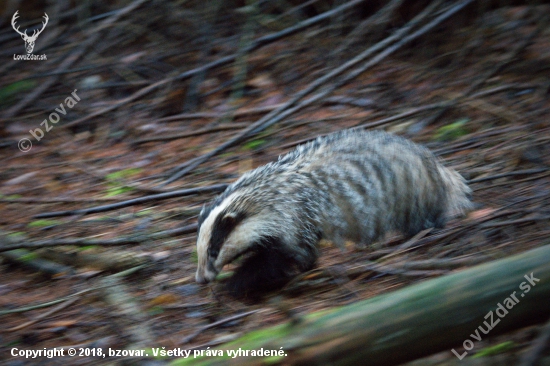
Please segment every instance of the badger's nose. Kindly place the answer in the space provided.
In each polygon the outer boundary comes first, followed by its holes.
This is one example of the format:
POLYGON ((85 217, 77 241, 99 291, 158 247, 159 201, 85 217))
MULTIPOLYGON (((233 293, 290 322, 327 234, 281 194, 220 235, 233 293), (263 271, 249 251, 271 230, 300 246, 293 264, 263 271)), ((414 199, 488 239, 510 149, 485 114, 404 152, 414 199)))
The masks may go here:
POLYGON ((208 282, 202 273, 198 273, 200 272, 198 271, 197 270, 195 278, 197 283, 204 284, 206 284, 208 282))

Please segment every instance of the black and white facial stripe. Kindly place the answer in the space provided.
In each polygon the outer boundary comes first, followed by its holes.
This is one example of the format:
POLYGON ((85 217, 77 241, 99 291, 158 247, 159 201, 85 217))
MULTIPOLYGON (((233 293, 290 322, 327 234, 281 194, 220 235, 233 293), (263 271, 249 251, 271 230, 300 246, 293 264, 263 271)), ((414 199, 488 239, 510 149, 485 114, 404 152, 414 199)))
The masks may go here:
POLYGON ((245 252, 251 249, 251 241, 259 242, 262 236, 262 225, 257 226, 255 223, 259 220, 263 220, 261 215, 259 215, 249 218, 248 213, 241 211, 232 205, 233 201, 238 199, 238 194, 233 194, 209 207, 203 209, 199 218, 199 228, 197 244, 198 264, 196 275, 197 282, 204 283, 212 281, 221 270, 225 264, 229 263, 245 252))

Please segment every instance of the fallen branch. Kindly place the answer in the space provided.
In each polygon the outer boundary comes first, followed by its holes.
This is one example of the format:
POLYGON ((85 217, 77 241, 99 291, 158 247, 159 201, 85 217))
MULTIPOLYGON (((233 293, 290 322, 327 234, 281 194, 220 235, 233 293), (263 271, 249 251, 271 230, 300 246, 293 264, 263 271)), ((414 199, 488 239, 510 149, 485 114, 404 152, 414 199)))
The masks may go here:
POLYGON ((26 312, 52 306, 66 301, 74 297, 79 296, 85 293, 89 292, 93 290, 93 289, 86 289, 62 298, 47 302, 13 309, 5 310, 0 310, 0 316, 10 314, 26 312))
POLYGON ((424 270, 410 269, 410 267, 400 266, 402 267, 387 265, 365 260, 365 263, 351 268, 346 271, 347 275, 352 277, 361 274, 368 272, 373 272, 385 275, 395 275, 407 277, 419 277, 440 276, 445 274, 449 271, 445 270, 424 270))
MULTIPOLYGON (((217 119, 221 118, 225 115, 221 113, 209 112, 200 112, 196 113, 184 113, 165 117, 154 120, 152 123, 156 123, 178 121, 182 120, 195 119, 209 119, 207 118, 217 119)), ((234 117, 239 117, 269 112, 279 107, 281 105, 279 104, 267 106, 252 108, 239 111, 235 111, 233 114, 234 117)))
POLYGON ((76 246, 80 247, 89 246, 118 246, 132 244, 140 244, 144 242, 144 239, 128 238, 104 239, 105 240, 97 239, 81 239, 78 238, 74 239, 59 239, 45 240, 30 242, 29 241, 6 244, 0 244, 0 252, 4 252, 19 249, 37 249, 49 247, 64 246, 76 246))
POLYGON ((258 312, 258 310, 254 310, 235 315, 215 322, 202 327, 198 329, 191 334, 182 339, 180 343, 183 344, 189 343, 191 341, 197 336, 204 331, 223 324, 240 319, 247 316, 258 312))
POLYGON ((0 198, 0 203, 15 204, 45 204, 68 203, 96 203, 99 201, 105 201, 110 202, 117 201, 120 199, 115 197, 93 198, 75 198, 53 197, 49 198, 45 197, 30 197, 10 198, 6 198, 2 197, 4 198, 0 198))
POLYGON ((3 243, 0 237, 0 253, 17 249, 37 249, 50 247, 67 246, 85 247, 88 246, 111 246, 134 245, 138 245, 148 241, 187 234, 196 233, 198 225, 195 223, 178 228, 154 233, 148 236, 141 236, 133 238, 97 239, 75 238, 43 240, 37 241, 13 242, 13 238, 8 245, 3 243))
POLYGON ((239 129, 244 128, 248 126, 248 124, 240 123, 231 123, 233 124, 221 125, 217 126, 208 128, 204 128, 196 131, 191 132, 179 133, 174 133, 167 135, 155 136, 136 140, 131 142, 133 145, 137 145, 150 142, 167 141, 184 138, 200 136, 200 135, 218 132, 223 131, 239 129))
POLYGON ((4 258, 5 260, 15 264, 47 275, 53 277, 59 277, 73 273, 73 268, 68 266, 63 265, 38 257, 31 252, 24 249, 16 249, 14 250, 4 251, 0 252, 0 257, 4 258))
POLYGON ((541 168, 537 169, 532 169, 516 171, 505 173, 479 178, 473 179, 468 181, 468 184, 477 183, 491 180, 498 179, 511 176, 524 175, 529 175, 533 174, 542 173, 550 170, 550 168, 541 168))
POLYGON ((68 307, 74 303, 79 299, 75 297, 76 298, 69 299, 64 301, 64 302, 57 306, 42 314, 31 320, 17 326, 8 329, 5 331, 11 332, 23 329, 42 320, 67 307, 68 307))
POLYGON ((170 192, 151 195, 142 197, 107 205, 93 207, 86 209, 42 213, 34 216, 34 218, 46 218, 77 215, 83 215, 109 211, 131 206, 158 200, 168 199, 172 198, 204 193, 220 192, 226 189, 227 184, 218 184, 209 186, 178 190, 170 192))
POLYGON ((332 52, 332 55, 337 55, 348 48, 359 39, 365 35, 374 26, 380 27, 390 22, 391 20, 391 16, 396 9, 403 3, 403 0, 391 0, 384 7, 379 10, 373 15, 363 21, 352 31, 348 34, 344 42, 332 52))
POLYGON ((163 231, 156 233, 152 234, 147 238, 145 239, 159 239, 167 237, 175 236, 193 233, 197 233, 198 225, 199 224, 196 223, 187 225, 184 226, 179 228, 163 231))
POLYGON ((517 185, 517 184, 529 181, 540 179, 550 175, 550 171, 546 170, 548 171, 542 173, 542 174, 527 178, 519 180, 502 182, 493 184, 488 186, 483 186, 475 188, 474 191, 478 192, 482 190, 492 189, 493 188, 506 185, 513 184, 517 185))
POLYGON ((490 223, 480 225, 481 228, 492 228, 506 226, 516 225, 533 222, 550 220, 550 215, 546 215, 544 216, 539 216, 524 218, 513 220, 504 221, 500 222, 490 223))

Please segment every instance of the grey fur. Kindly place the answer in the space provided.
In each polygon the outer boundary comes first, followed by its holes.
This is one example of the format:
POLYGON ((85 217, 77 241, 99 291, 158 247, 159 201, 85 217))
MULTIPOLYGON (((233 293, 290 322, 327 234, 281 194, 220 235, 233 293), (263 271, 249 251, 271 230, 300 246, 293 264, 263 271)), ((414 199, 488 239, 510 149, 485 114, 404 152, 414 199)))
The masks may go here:
POLYGON ((470 195, 471 191, 457 172, 443 166, 429 150, 406 139, 380 131, 343 130, 302 145, 275 161, 248 172, 230 186, 208 207, 203 210, 199 218, 199 237, 197 243, 199 258, 197 281, 208 282, 226 264, 242 253, 264 251, 262 255, 245 263, 241 276, 257 277, 255 281, 241 278, 245 286, 257 285, 312 268, 316 261, 318 241, 322 238, 341 246, 347 239, 363 246, 381 239, 389 231, 399 231, 411 236, 426 228, 444 226, 448 218, 471 209, 470 195), (264 275, 260 274, 267 263, 258 263, 256 268, 253 260, 269 261, 272 256, 265 253, 276 253, 279 263, 273 265, 272 274, 264 275), (208 229, 202 226, 214 211, 221 217, 208 219, 208 229), (237 248, 224 253, 224 244, 237 248), (209 279, 204 275, 210 270, 209 279), (278 265, 286 268, 278 271, 278 265), (224 254, 228 258, 217 258, 224 254), (201 238, 201 230, 205 230, 201 238))

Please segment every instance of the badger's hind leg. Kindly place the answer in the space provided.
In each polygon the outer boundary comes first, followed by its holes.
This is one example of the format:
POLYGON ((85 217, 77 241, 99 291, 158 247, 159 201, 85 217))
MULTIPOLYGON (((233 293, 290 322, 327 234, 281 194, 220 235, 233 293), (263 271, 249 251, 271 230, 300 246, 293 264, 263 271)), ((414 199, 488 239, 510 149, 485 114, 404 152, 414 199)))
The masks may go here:
POLYGON ((270 291, 281 288, 291 279, 299 273, 307 271, 313 268, 316 262, 317 254, 315 247, 307 247, 305 251, 297 253, 291 251, 283 250, 278 245, 269 245, 258 248, 249 256, 244 261, 229 280, 226 287, 232 296, 240 298, 256 298, 270 291))

